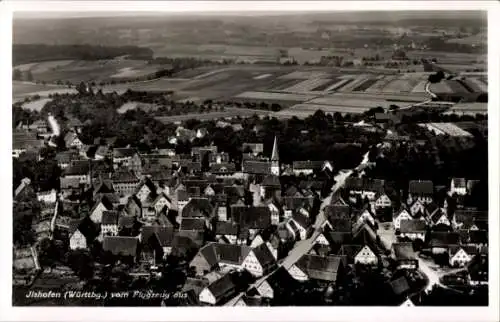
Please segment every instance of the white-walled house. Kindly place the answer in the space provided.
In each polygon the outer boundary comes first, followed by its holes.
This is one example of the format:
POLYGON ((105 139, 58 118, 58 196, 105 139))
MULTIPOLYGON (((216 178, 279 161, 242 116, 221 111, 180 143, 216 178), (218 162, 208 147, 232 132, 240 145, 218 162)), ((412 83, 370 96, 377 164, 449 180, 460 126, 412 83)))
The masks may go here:
POLYGON ((376 209, 385 208, 387 208, 392 206, 392 202, 388 195, 386 193, 382 193, 376 196, 375 195, 375 200, 374 205, 376 209))
POLYGON ((38 201, 50 204, 55 203, 57 200, 57 194, 56 190, 52 189, 51 191, 38 192, 37 195, 37 199, 38 201))
POLYGON ((86 237, 77 229, 70 237, 70 249, 74 250, 79 249, 85 249, 87 248, 87 244, 86 237))
POLYGON ((467 187, 466 180, 463 178, 452 178, 450 186, 450 195, 456 194, 459 195, 466 195, 467 193, 467 187))
POLYGON ((417 219, 410 220, 402 220, 400 223, 400 238, 407 238, 413 241, 419 239, 423 242, 425 240, 426 230, 427 225, 426 225, 425 221, 417 219))
POLYGON ((378 265, 378 257, 375 253, 369 246, 365 245, 356 255, 354 259, 356 264, 369 265, 375 266, 378 265))
POLYGON ((449 258, 449 262, 450 266, 455 267, 463 267, 467 265, 473 258, 476 253, 476 249, 474 247, 470 247, 454 245, 449 247, 448 252, 449 258))
POLYGON ((393 219, 393 223, 394 229, 400 229, 400 224, 402 220, 412 220, 413 218, 410 214, 406 209, 403 209, 397 213, 394 217, 393 219))

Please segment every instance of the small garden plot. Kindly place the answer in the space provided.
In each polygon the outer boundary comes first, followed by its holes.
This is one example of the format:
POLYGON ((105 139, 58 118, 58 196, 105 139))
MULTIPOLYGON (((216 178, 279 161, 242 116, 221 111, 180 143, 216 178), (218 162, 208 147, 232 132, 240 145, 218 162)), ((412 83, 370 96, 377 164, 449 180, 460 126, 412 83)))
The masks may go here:
POLYGON ((299 92, 306 92, 310 91, 316 87, 317 87, 330 82, 330 79, 323 79, 320 78, 316 79, 312 79, 306 80, 283 90, 286 92, 292 92, 290 93, 299 92))
POLYGON ((26 110, 35 111, 36 111, 40 112, 45 105, 46 104, 52 100, 53 99, 47 98, 43 98, 41 99, 23 104, 22 108, 26 110))
POLYGON ((367 79, 369 80, 365 80, 365 81, 354 88, 353 91, 364 91, 369 88, 379 80, 375 79, 367 79))

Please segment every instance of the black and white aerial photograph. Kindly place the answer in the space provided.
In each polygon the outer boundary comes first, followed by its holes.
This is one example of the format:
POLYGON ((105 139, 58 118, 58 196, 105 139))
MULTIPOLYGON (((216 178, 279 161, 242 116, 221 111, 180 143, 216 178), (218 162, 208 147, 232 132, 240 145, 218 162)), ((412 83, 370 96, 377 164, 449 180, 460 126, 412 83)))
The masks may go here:
POLYGON ((454 10, 449 10, 218 12, 107 11, 103 12, 14 12, 12 23, 12 307, 51 307, 285 307, 486 307, 491 304, 489 279, 488 52, 488 11, 454 10))

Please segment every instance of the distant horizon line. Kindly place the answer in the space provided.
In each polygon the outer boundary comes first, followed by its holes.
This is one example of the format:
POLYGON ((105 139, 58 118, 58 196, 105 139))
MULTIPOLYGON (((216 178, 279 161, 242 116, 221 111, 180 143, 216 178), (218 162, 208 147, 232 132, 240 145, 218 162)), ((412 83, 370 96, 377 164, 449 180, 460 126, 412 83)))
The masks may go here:
MULTIPOLYGON (((211 16, 214 17, 220 16, 229 17, 265 17, 282 16, 305 15, 323 15, 349 13, 355 21, 360 16, 372 13, 380 14, 389 13, 396 15, 395 19, 441 19, 445 20, 462 19, 486 19, 486 12, 482 10, 433 10, 425 11, 399 10, 395 11, 389 10, 370 10, 362 11, 354 10, 322 11, 313 10, 307 11, 275 11, 253 10, 251 11, 190 11, 180 12, 164 11, 160 12, 138 11, 134 12, 128 11, 53 11, 49 12, 41 11, 37 12, 29 11, 19 11, 13 13, 13 20, 20 20, 52 19, 101 18, 120 18, 124 17, 133 18, 140 18, 170 16, 183 17, 211 16), (410 14, 417 16, 415 17, 407 16, 410 14), (402 17, 397 17, 400 13, 402 17), (420 15, 425 13, 425 17, 420 15)), ((381 17, 366 17, 367 19, 376 20, 381 17)))

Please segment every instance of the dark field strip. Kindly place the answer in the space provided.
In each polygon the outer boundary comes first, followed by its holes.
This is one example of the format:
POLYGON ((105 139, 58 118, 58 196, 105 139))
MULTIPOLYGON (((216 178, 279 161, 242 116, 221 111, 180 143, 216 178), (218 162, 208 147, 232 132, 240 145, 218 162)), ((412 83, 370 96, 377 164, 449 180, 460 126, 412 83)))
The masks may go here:
POLYGON ((370 87, 378 81, 378 79, 369 79, 364 81, 353 89, 353 91, 364 91, 370 87))
POLYGON ((337 91, 348 85, 356 79, 352 78, 349 78, 345 83, 340 86, 337 87, 332 89, 332 91, 337 91))
POLYGON ((451 80, 453 81, 448 81, 447 84, 451 89, 453 93, 468 93, 472 92, 462 81, 458 80, 451 80))
POLYGON ((328 82, 312 89, 311 91, 323 91, 327 89, 330 86, 341 80, 337 78, 333 78, 328 82))
POLYGON ((479 86, 474 83, 471 82, 466 80, 465 81, 459 80, 460 84, 465 87, 465 88, 471 92, 481 92, 481 90, 479 86))
POLYGON ((477 79, 481 80, 480 81, 487 85, 488 84, 488 80, 487 77, 481 77, 477 79))
POLYGON ((453 90, 453 92, 460 92, 459 89, 460 88, 465 89, 468 93, 477 92, 470 86, 465 81, 459 80, 455 80, 450 84, 450 85, 453 90), (455 85, 457 85, 456 89, 455 89, 455 85), (452 86, 451 84, 452 84, 456 84, 452 86))
POLYGON ((270 84, 269 88, 271 88, 271 90, 279 91, 295 85, 299 83, 304 81, 305 80, 291 79, 276 79, 270 84))

